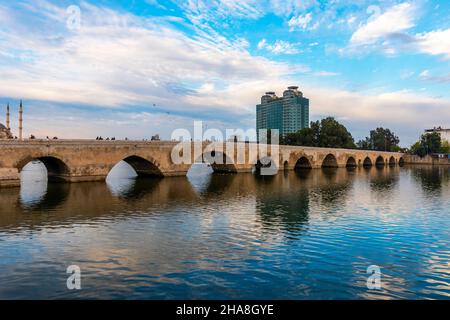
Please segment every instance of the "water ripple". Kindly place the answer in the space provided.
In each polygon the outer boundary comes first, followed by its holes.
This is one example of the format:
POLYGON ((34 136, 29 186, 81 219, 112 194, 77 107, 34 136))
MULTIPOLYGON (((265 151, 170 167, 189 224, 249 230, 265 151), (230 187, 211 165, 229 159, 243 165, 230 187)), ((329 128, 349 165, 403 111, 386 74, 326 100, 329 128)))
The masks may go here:
POLYGON ((192 174, 188 177, 158 180, 109 179, 107 183, 90 183, 70 186, 49 184, 33 177, 29 185, 24 182, 21 190, 0 190, 0 298, 55 299, 103 299, 387 299, 450 299, 450 169, 420 168, 357 170, 350 175, 344 169, 326 173, 316 169, 308 174, 291 174, 262 179, 251 174, 217 175, 192 174), (68 265, 79 265, 82 271, 82 290, 75 292, 66 289, 68 265), (381 270, 381 290, 367 289, 367 267, 377 265, 381 270))

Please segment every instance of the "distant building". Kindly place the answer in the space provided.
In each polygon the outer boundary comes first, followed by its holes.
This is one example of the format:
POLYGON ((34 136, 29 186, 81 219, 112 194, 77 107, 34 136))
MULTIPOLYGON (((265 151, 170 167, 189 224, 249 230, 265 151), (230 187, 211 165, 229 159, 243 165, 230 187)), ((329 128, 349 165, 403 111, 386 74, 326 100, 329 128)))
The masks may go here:
POLYGON ((0 123, 0 140, 12 139, 13 137, 9 129, 7 129, 4 125, 0 123))
POLYGON ((302 92, 298 90, 298 86, 291 86, 283 93, 283 97, 277 97, 275 92, 267 92, 261 99, 261 104, 256 105, 257 115, 257 126, 258 142, 259 140, 259 129, 278 129, 281 138, 290 133, 294 133, 304 128, 309 127, 309 99, 305 98, 302 92))
POLYGON ((449 142, 450 142, 450 129, 444 129, 441 127, 436 127, 432 129, 425 130, 426 133, 430 133, 435 132, 439 133, 441 137, 441 140, 445 140, 449 142))

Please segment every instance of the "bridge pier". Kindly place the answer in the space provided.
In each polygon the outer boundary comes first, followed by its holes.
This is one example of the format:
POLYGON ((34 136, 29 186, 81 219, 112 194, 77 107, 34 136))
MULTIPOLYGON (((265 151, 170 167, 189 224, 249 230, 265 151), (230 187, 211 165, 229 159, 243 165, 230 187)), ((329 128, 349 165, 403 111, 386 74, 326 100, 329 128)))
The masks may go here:
POLYGON ((78 183, 83 182, 99 182, 106 181, 107 175, 93 175, 77 176, 73 176, 67 175, 65 176, 59 176, 55 178, 57 179, 50 180, 50 175, 49 177, 49 181, 58 182, 78 183))
POLYGON ((9 169, 10 168, 0 168, 0 187, 15 187, 20 186, 20 175, 17 169, 13 168, 9 169))

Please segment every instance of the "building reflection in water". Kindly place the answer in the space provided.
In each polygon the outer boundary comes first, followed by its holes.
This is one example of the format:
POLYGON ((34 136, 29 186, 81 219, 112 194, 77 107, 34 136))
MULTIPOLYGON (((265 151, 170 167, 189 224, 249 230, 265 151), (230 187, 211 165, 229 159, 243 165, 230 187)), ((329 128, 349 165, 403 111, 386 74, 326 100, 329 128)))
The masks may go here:
MULTIPOLYGON (((52 211, 67 218, 73 213, 81 217, 79 209, 83 207, 82 212, 91 218, 105 214, 116 214, 121 212, 121 202, 126 202, 133 210, 148 211, 154 208, 176 206, 183 202, 191 203, 195 206, 204 206, 209 201, 223 201, 227 199, 254 199, 254 204, 263 226, 271 225, 273 227, 274 222, 279 221, 281 226, 294 230, 300 229, 308 220, 311 204, 325 214, 329 211, 335 212, 344 209, 350 191, 356 179, 369 178, 372 192, 379 193, 394 187, 397 179, 397 174, 392 174, 393 168, 385 168, 386 171, 374 170, 367 171, 362 169, 351 170, 341 169, 311 170, 301 170, 285 174, 281 173, 275 176, 260 176, 253 174, 211 174, 210 168, 197 168, 186 177, 163 179, 136 179, 125 164, 117 175, 109 176, 106 183, 61 184, 47 183, 45 179, 36 179, 36 175, 24 176, 16 205, 9 206, 10 202, 2 201, 6 211, 52 211)), ((14 192, 9 190, 10 198, 14 198, 14 192)), ((7 193, 3 191, 1 197, 5 197, 7 193)))
MULTIPOLYGON (((325 214, 329 211, 337 212, 344 209, 352 188, 364 188, 364 182, 369 182, 371 197, 388 198, 393 189, 397 188, 401 169, 397 168, 374 169, 370 170, 362 169, 349 170, 345 169, 301 170, 295 172, 281 173, 275 176, 260 176, 253 174, 222 175, 211 174, 211 168, 197 168, 186 177, 163 179, 135 179, 126 166, 121 167, 126 174, 120 171, 118 176, 108 177, 107 183, 60 184, 48 183, 42 175, 42 168, 38 165, 33 170, 25 170, 22 179, 22 186, 17 198, 16 189, 2 190, 2 206, 6 212, 37 211, 47 211, 64 212, 64 217, 69 217, 74 208, 86 207, 83 211, 92 216, 120 212, 120 202, 126 201, 128 206, 144 211, 148 209, 176 205, 183 201, 201 206, 214 199, 254 199, 256 211, 260 216, 262 223, 271 224, 279 220, 283 226, 290 228, 299 228, 308 221, 311 205, 325 214)), ((413 177, 428 194, 441 190, 442 179, 448 178, 448 170, 441 168, 418 168, 411 171, 413 177)))

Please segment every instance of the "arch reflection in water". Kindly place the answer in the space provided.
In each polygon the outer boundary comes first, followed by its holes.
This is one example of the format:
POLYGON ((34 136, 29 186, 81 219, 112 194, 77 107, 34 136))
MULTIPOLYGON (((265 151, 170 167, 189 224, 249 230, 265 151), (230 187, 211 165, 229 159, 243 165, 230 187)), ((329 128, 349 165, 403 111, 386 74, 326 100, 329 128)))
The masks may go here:
POLYGON ((21 188, 20 199, 21 203, 25 206, 31 206, 36 203, 40 202, 46 196, 48 182, 47 177, 47 172, 46 168, 42 162, 38 161, 29 162, 21 171, 21 188))
POLYGON ((399 177, 400 171, 398 167, 377 167, 376 170, 372 170, 367 172, 369 176, 370 182, 370 189, 373 194, 373 197, 377 198, 380 204, 385 202, 390 201, 395 189, 399 187, 399 177))
POLYGON ((317 204, 325 213, 332 210, 334 211, 344 207, 350 190, 355 178, 353 172, 345 168, 323 168, 321 174, 317 174, 312 178, 316 179, 312 183, 318 188, 318 192, 314 194, 314 200, 317 204))
POLYGON ((205 153, 202 154, 199 158, 194 161, 194 165, 199 164, 205 164, 212 169, 214 173, 221 173, 219 174, 228 173, 237 173, 236 167, 233 163, 232 159, 226 154, 222 152, 214 150, 207 149, 205 153))
POLYGON ((50 210, 57 207, 66 200, 70 186, 69 184, 63 184, 48 182, 48 173, 47 166, 39 160, 33 160, 33 161, 24 166, 21 172, 21 180, 20 197, 19 199, 21 207, 27 210, 40 211, 50 210))
MULTIPOLYGON (((277 176, 265 181, 266 188, 262 189, 256 185, 256 196, 257 200, 256 207, 258 213, 260 217, 263 229, 271 233, 276 233, 283 229, 282 235, 290 240, 297 239, 302 235, 309 219, 309 210, 310 206, 309 199, 309 190, 301 180, 295 175, 292 174, 285 177, 277 176), (289 182, 289 191, 285 188, 280 186, 286 178, 289 182)), ((308 178, 309 170, 300 170, 299 174, 304 178, 308 178)), ((261 182, 257 180, 254 183, 258 184, 261 182)))
POLYGON ((202 163, 194 163, 191 167, 187 174, 187 178, 197 192, 202 193, 206 192, 211 179, 213 175, 214 171, 210 164, 202 163))
MULTIPOLYGON (((147 164, 136 158, 131 157, 126 161, 120 161, 110 172, 106 180, 106 183, 111 193, 115 196, 127 199, 136 199, 144 197, 147 194, 151 193, 161 180, 159 174, 150 174, 149 168, 147 168, 147 164), (131 162, 135 164, 130 164, 131 162)), ((150 172, 154 172, 154 167, 150 172)))
POLYGON ((260 159, 258 159, 251 172, 257 175, 268 176, 272 176, 277 174, 279 169, 275 163, 275 161, 269 156, 267 156, 260 159))
POLYGON ((106 183, 111 193, 116 196, 120 196, 127 193, 131 189, 133 188, 136 182, 138 175, 134 168, 128 163, 124 161, 121 161, 115 165, 111 170, 108 175, 106 179, 106 183))

